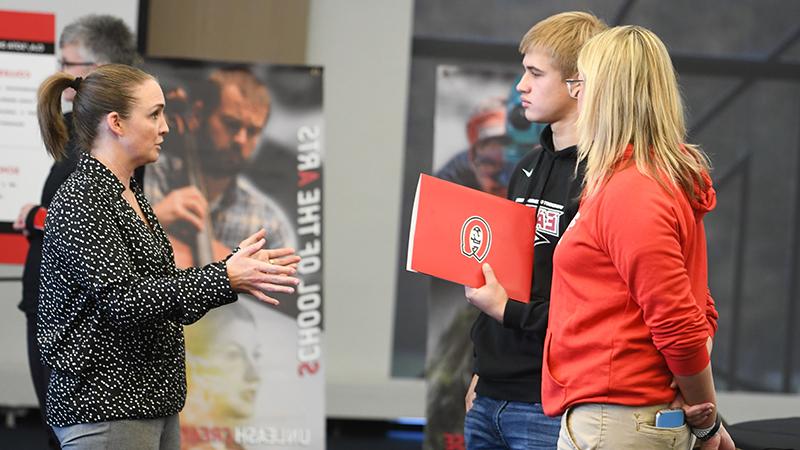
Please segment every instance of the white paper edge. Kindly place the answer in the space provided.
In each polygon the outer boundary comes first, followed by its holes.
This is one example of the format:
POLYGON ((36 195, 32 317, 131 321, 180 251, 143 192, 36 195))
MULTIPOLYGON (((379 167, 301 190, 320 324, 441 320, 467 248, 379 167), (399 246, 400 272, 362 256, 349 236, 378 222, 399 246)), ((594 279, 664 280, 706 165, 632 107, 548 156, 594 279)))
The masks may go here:
POLYGON ((422 176, 420 173, 414 201, 409 231, 408 248, 406 270, 412 272, 418 272, 412 268, 412 263, 414 243, 416 223, 417 223, 417 216, 418 206, 422 176))

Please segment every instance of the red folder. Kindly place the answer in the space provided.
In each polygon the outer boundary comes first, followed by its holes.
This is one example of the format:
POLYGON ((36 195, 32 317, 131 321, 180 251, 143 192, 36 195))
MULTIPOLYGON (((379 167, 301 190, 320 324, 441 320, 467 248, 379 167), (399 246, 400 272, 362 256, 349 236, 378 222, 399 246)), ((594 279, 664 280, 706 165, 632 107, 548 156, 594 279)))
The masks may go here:
POLYGON ((484 286, 485 282, 481 267, 483 263, 489 263, 510 298, 528 303, 531 287, 536 218, 534 209, 515 202, 427 175, 421 173, 417 188, 412 215, 408 247, 407 270, 422 273, 472 287, 484 286))

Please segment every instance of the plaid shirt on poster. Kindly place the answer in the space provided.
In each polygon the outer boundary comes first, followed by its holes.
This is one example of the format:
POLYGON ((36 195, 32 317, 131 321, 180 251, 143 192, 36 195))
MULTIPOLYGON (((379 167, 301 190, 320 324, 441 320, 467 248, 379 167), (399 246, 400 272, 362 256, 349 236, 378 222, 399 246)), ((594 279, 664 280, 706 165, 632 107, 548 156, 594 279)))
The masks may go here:
MULTIPOLYGON (((214 229, 215 238, 228 247, 234 249, 243 239, 262 228, 266 229, 267 248, 292 247, 296 248, 297 238, 292 223, 283 208, 256 187, 244 175, 238 175, 222 195, 214 202, 209 205, 212 225, 214 229)), ((148 170, 145 179, 145 191, 152 204, 156 205, 173 190, 186 184, 182 169, 183 163, 179 158, 162 155, 156 163, 148 165, 148 170)))

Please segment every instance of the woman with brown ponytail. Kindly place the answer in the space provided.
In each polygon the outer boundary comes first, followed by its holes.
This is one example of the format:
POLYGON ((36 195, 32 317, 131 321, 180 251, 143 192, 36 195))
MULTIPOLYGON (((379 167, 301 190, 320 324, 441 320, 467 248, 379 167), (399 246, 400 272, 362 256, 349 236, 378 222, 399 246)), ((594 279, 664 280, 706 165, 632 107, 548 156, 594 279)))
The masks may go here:
POLYGON ((183 326, 195 322, 211 309, 237 300, 237 292, 248 293, 268 303, 277 304, 268 292, 293 292, 296 257, 291 249, 261 250, 266 238, 263 230, 245 239, 228 258, 200 268, 176 269, 171 246, 133 174, 134 168, 156 161, 168 128, 164 115, 165 99, 155 78, 131 66, 111 64, 100 67, 83 79, 61 73, 51 76, 40 86, 38 110, 41 133, 49 153, 57 159, 63 158, 68 135, 60 107, 61 95, 66 88, 74 88, 73 124, 79 148, 85 149, 75 170, 55 194, 46 218, 41 275, 37 338, 44 363, 52 370, 46 401, 47 418, 63 448, 179 449, 178 413, 184 405, 186 392, 183 326))
MULTIPOLYGON (((58 188, 76 168, 80 153, 75 144, 75 139, 70 139, 65 148, 65 158, 53 162, 44 184, 38 203, 27 203, 20 210, 13 227, 26 236, 29 244, 22 277, 22 299, 17 307, 25 314, 28 361, 32 382, 43 420, 45 408, 45 398, 50 372, 42 363, 36 336, 37 316, 44 222, 50 203, 58 188)), ((59 65, 61 70, 73 76, 85 77, 99 66, 112 63, 134 65, 140 60, 137 53, 135 36, 122 19, 113 16, 91 14, 79 18, 64 27, 59 38, 59 65)), ((66 89, 61 99, 70 105, 75 93, 74 89, 66 89)), ((49 433, 47 446, 51 449, 60 449, 54 434, 49 433)), ((71 131, 72 113, 67 112, 65 118, 70 136, 75 134, 71 131)), ((138 168, 134 174, 138 182, 143 183, 144 168, 138 168)))

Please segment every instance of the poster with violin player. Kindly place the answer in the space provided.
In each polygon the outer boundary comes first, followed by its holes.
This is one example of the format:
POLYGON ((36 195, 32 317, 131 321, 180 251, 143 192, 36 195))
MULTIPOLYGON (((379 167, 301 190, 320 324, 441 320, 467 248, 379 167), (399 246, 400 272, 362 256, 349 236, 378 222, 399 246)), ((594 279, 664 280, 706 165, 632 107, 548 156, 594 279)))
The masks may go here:
POLYGON ((145 69, 156 76, 165 92, 169 129, 158 162, 147 168, 144 190, 170 239, 179 268, 200 265, 223 259, 246 237, 264 227, 268 249, 293 248, 302 258, 296 269, 301 282, 294 294, 273 294, 281 302, 277 307, 240 294, 239 301, 213 310, 199 321, 185 328, 188 393, 186 405, 181 415, 182 449, 324 448, 324 372, 322 362, 322 186, 323 164, 322 69, 318 67, 285 66, 254 64, 238 65, 180 60, 148 59, 145 69))

